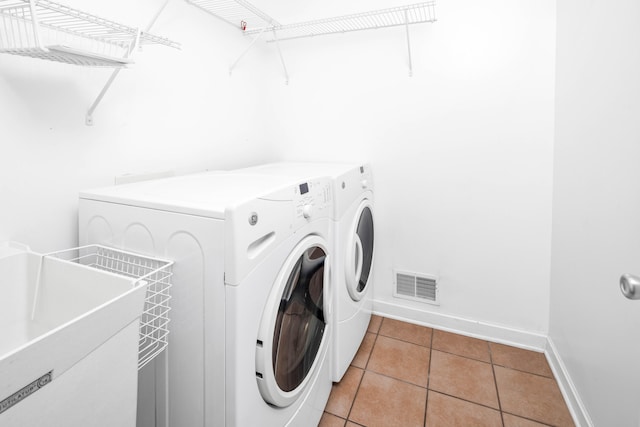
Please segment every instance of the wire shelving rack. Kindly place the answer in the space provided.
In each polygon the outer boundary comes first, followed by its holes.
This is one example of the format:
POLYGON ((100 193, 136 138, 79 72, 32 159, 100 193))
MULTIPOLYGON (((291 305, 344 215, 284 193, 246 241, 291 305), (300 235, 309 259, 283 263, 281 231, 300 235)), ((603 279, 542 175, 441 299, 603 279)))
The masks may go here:
POLYGON ((245 0, 185 0, 189 3, 218 18, 231 25, 244 31, 257 30, 280 25, 277 21, 247 1, 245 0))
MULTIPOLYGON (((284 40, 333 34, 392 27, 423 23, 431 23, 436 21, 435 8, 435 1, 430 1, 403 6, 341 16, 284 25, 274 26, 270 28, 278 33, 277 40, 284 40)), ((246 34, 258 34, 262 29, 251 29, 246 31, 246 34)))
POLYGON ((105 67, 122 67, 132 63, 130 53, 139 45, 158 44, 176 48, 180 47, 179 43, 134 28, 47 0, 0 0, 0 53, 19 55, 84 66, 105 67))
POLYGON ((261 37, 266 33, 268 38, 266 42, 275 42, 285 76, 285 83, 288 84, 289 77, 279 42, 285 40, 392 27, 404 26, 406 31, 409 72, 409 76, 413 75, 409 26, 414 24, 427 23, 432 23, 436 21, 435 6, 437 1, 433 0, 402 6, 304 22, 282 25, 265 13, 258 9, 246 0, 185 0, 189 3, 242 30, 245 35, 254 35, 253 40, 230 67, 230 74, 239 62, 261 37))

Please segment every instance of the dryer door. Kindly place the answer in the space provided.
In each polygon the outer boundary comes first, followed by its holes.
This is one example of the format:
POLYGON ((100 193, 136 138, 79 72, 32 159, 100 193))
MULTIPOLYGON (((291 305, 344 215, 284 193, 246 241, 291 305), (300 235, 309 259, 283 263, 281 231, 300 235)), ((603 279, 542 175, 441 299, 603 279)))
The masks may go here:
POLYGON ((374 248, 374 226, 372 210, 373 206, 370 200, 364 199, 356 212, 355 218, 348 234, 348 240, 345 263, 345 278, 347 289, 351 298, 355 301, 359 301, 364 295, 367 290, 372 265, 374 248))
POLYGON ((324 240, 318 236, 309 236, 302 240, 291 253, 278 276, 264 310, 256 346, 256 373, 259 389, 266 402, 281 407, 288 406, 298 398, 316 372, 320 357, 327 345, 327 320, 328 316, 326 306, 330 302, 329 285, 328 246, 324 240))

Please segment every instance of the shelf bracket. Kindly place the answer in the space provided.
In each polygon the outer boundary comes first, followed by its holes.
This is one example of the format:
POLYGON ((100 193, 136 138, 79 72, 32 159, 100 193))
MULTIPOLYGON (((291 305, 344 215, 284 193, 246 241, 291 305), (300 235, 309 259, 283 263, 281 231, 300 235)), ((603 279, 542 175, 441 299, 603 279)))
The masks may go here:
MULTIPOLYGON (((123 68, 115 68, 105 85, 96 98, 88 110, 85 120, 85 124, 91 127, 94 123, 93 118, 93 114, 96 109, 120 72, 123 68)), ((131 58, 133 54, 137 49, 140 43, 140 39, 143 31, 138 30, 136 36, 134 43, 131 45, 126 57, 131 58)), ((166 0, 165 2, 148 25, 145 31, 148 33, 166 7, 170 0, 166 0)))
POLYGON ((413 76, 412 64, 411 49, 410 38, 409 25, 408 10, 405 9, 404 13, 405 17, 405 24, 406 34, 408 53, 409 74, 409 78, 413 76))
POLYGON ((285 76, 285 84, 288 85, 289 83, 289 75, 283 57, 280 47, 279 40, 278 40, 275 28, 274 27, 273 32, 274 38, 280 59, 281 63, 282 64, 285 76))
POLYGON ((254 45, 262 35, 267 28, 268 27, 263 27, 261 30, 242 53, 230 67, 229 71, 229 75, 231 76, 234 68, 235 68, 238 63, 248 52, 254 45))

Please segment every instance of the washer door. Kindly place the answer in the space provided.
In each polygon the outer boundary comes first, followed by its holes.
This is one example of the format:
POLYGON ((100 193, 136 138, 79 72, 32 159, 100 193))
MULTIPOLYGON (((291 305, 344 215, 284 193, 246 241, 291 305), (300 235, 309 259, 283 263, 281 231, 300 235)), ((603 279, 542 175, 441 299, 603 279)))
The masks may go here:
POLYGON ((374 246, 374 226, 372 210, 373 206, 369 200, 365 199, 362 202, 356 212, 355 218, 348 234, 348 238, 345 265, 345 279, 348 292, 351 297, 354 301, 358 301, 363 297, 366 292, 372 265, 374 246))
POLYGON ((279 274, 269 297, 263 314, 256 346, 256 376, 260 392, 265 401, 275 406, 286 407, 295 401, 304 390, 306 385, 315 372, 322 349, 326 346, 326 306, 330 301, 328 294, 329 286, 328 246, 320 236, 309 236, 299 243, 289 256, 279 274))

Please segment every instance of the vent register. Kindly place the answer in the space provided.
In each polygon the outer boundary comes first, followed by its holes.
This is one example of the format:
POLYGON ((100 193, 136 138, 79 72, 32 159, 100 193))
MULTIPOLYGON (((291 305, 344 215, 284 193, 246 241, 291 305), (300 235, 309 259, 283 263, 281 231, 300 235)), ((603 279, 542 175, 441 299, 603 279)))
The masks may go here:
POLYGON ((438 289, 437 278, 433 276, 416 274, 418 273, 403 272, 395 271, 395 286, 394 297, 402 298, 426 302, 434 304, 438 304, 438 289))

